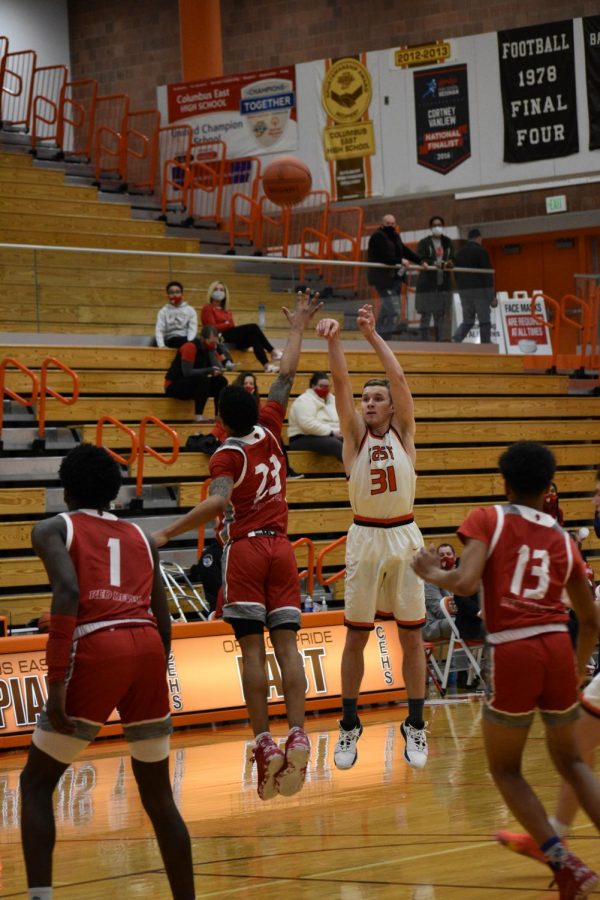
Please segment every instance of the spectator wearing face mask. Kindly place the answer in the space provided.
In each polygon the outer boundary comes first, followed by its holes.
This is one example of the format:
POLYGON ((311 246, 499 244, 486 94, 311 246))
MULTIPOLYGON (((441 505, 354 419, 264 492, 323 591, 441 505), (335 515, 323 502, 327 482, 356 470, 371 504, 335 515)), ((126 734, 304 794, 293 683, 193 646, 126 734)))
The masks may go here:
POLYGON ((213 396, 216 410, 220 391, 228 385, 223 373, 226 361, 219 351, 219 334, 213 326, 204 326, 200 337, 181 345, 165 377, 165 395, 179 399, 194 400, 196 422, 214 422, 214 418, 204 417, 203 412, 208 398, 213 396))
POLYGON ((391 339, 394 331, 405 323, 400 323, 400 296, 402 277, 405 267, 411 263, 420 264, 420 258, 409 248, 403 244, 393 215, 387 214, 382 218, 382 225, 373 232, 368 243, 367 261, 397 267, 386 269, 370 267, 367 271, 367 281, 379 293, 380 303, 376 325, 377 332, 386 340, 391 339))
POLYGON ((430 338, 430 322, 433 317, 433 340, 438 341, 450 341, 452 311, 452 273, 454 252, 451 240, 443 234, 444 220, 439 216, 433 216, 430 220, 430 235, 422 238, 418 245, 417 254, 427 268, 418 275, 416 287, 416 310, 420 317, 419 330, 421 340, 426 341, 430 338))
POLYGON ((557 487, 555 483, 551 483, 550 488, 544 499, 543 511, 556 519, 559 525, 563 526, 564 522, 564 514, 559 504, 559 499, 557 487))
MULTIPOLYGON (((450 608, 455 617, 455 623, 462 640, 477 640, 482 637, 483 631, 478 593, 468 596, 453 595, 453 604, 450 608)), ((437 546, 437 552, 440 568, 444 570, 454 569, 459 563, 452 545, 444 543, 437 546)), ((448 595, 448 592, 432 584, 425 582, 425 588, 426 608, 433 608, 437 604, 438 609, 441 598, 448 595)), ((424 639, 429 640, 434 638, 427 638, 424 631, 424 639)))
POLYGON ((168 347, 173 348, 178 348, 187 341, 196 339, 198 327, 196 310, 186 302, 184 298, 182 284, 177 281, 170 281, 166 286, 167 303, 159 310, 156 321, 155 332, 156 345, 160 348, 168 347))
POLYGON ((328 456, 334 456, 341 461, 343 444, 338 415, 336 409, 334 396, 330 390, 330 381, 327 372, 314 372, 311 376, 308 389, 296 398, 291 405, 288 423, 288 432, 290 445, 293 450, 306 450, 328 456))
POLYGON ((208 286, 208 302, 201 309, 201 320, 203 325, 210 325, 216 327, 227 343, 232 345, 239 350, 244 350, 252 347, 255 356, 266 372, 275 372, 279 369, 276 363, 281 357, 281 351, 275 350, 259 326, 255 323, 236 326, 232 314, 227 308, 229 296, 227 286, 222 281, 215 281, 208 286), (269 362, 267 353, 271 356, 271 362, 269 362))

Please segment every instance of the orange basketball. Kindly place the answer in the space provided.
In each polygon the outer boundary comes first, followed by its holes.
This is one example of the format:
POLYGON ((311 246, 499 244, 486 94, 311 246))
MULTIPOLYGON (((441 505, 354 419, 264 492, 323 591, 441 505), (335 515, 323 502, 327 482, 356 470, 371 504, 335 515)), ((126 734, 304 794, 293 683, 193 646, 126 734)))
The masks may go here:
POLYGON ((308 195, 312 185, 312 178, 308 166, 300 159, 290 156, 285 156, 277 159, 267 165, 263 175, 263 189, 266 196, 274 203, 281 206, 291 206, 301 202, 308 195))
POLYGON ((43 611, 40 616, 38 620, 38 631, 41 633, 49 633, 50 617, 50 611, 43 611))

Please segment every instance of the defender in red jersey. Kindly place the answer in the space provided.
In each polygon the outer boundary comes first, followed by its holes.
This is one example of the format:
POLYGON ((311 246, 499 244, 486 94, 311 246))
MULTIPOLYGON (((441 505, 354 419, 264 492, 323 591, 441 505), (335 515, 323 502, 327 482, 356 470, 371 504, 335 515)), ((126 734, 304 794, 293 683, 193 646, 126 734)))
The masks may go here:
POLYGON ((277 793, 287 796, 297 793, 303 784, 311 744, 304 730, 305 675, 296 640, 301 618, 296 558, 287 536, 288 511, 285 490, 285 461, 281 444, 281 428, 299 357, 304 329, 321 304, 307 292, 298 296, 295 311, 284 310, 290 324, 288 341, 266 403, 259 411, 254 397, 241 387, 227 387, 219 398, 219 420, 229 436, 210 459, 211 484, 208 498, 154 537, 159 547, 175 536, 218 517, 218 530, 225 544, 223 556, 223 618, 231 624, 241 647, 243 663, 243 690, 255 739, 254 755, 258 772, 258 793, 262 800, 272 799, 277 793), (269 729, 264 633, 266 625, 281 672, 289 727, 284 754, 274 742, 269 729))
POLYGON ((555 473, 555 460, 549 449, 534 442, 522 441, 512 445, 499 459, 509 505, 473 510, 457 531, 465 544, 459 569, 439 570, 435 553, 421 550, 412 567, 423 579, 455 593, 470 594, 481 584, 482 608, 488 634, 488 693, 484 710, 483 733, 490 771, 508 807, 533 838, 553 872, 562 899, 587 896, 599 882, 598 876, 566 850, 521 769, 523 752, 535 710, 539 709, 545 725, 547 745, 556 769, 573 790, 596 827, 600 829, 600 786, 589 766, 582 760, 576 741, 575 721, 578 715, 578 685, 585 676, 587 663, 598 639, 598 626, 584 562, 576 545, 552 517, 543 512, 544 497, 555 473), (580 625, 575 656, 566 626, 567 614, 562 599, 565 589, 580 625))
POLYGON ((166 670, 170 650, 171 628, 168 606, 162 585, 156 548, 135 524, 120 520, 106 510, 117 495, 121 481, 120 467, 105 449, 84 444, 71 451, 61 463, 60 474, 69 511, 33 527, 32 544, 45 566, 53 591, 47 652, 48 701, 35 729, 26 765, 21 776, 21 832, 30 896, 50 896, 54 838, 53 791, 65 770, 97 734, 114 709, 118 710, 131 753, 133 770, 144 807, 152 822, 174 898, 192 900, 195 896, 190 837, 174 801, 170 783, 168 759, 171 728, 166 670))

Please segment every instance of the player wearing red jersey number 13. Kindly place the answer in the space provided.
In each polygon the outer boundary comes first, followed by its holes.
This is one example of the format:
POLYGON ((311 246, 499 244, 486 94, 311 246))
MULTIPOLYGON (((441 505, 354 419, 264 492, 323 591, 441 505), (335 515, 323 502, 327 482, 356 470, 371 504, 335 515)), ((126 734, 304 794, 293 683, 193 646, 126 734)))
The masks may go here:
POLYGON ((566 849, 521 770, 523 752, 535 710, 539 709, 545 725, 546 741, 555 767, 572 788, 596 827, 600 828, 600 785, 588 765, 582 761, 576 741, 575 723, 578 713, 578 683, 586 674, 586 665, 599 635, 585 564, 576 545, 553 517, 543 512, 544 496, 554 476, 555 460, 548 448, 534 442, 522 441, 512 445, 499 459, 509 505, 473 510, 457 532, 465 544, 459 569, 441 571, 436 555, 422 550, 412 565, 421 577, 451 592, 463 595, 475 592, 481 581, 484 616, 488 633, 488 694, 484 708, 483 733, 490 771, 507 805, 539 846, 538 855, 548 862, 563 899, 586 897, 598 882, 598 876, 566 849), (575 658, 566 625, 567 613, 562 598, 565 588, 580 625, 575 658))
POLYGON ((354 516, 348 535, 346 553, 345 620, 347 630, 341 672, 343 714, 338 741, 334 751, 334 762, 338 768, 349 769, 357 759, 356 744, 363 730, 357 712, 357 702, 364 670, 364 651, 376 617, 395 619, 403 654, 403 673, 408 695, 409 715, 400 727, 405 743, 404 757, 411 767, 421 768, 426 764, 428 751, 423 713, 425 690, 425 659, 421 631, 425 618, 424 585, 409 566, 414 552, 424 545, 412 513, 415 491, 415 429, 414 406, 409 386, 397 358, 377 332, 371 305, 359 308, 357 323, 363 335, 375 351, 385 371, 386 379, 372 379, 364 385, 360 412, 355 408, 352 388, 336 321, 324 318, 317 326, 318 333, 327 340, 337 408, 343 439, 343 462, 349 481, 349 494, 354 516))
POLYGON ((280 363, 280 371, 259 414, 255 398, 241 387, 227 387, 219 398, 219 421, 229 436, 210 459, 211 482, 208 499, 154 537, 160 546, 176 535, 218 517, 220 534, 225 543, 223 557, 224 619, 232 625, 242 651, 244 694, 255 738, 254 756, 258 774, 258 795, 265 801, 279 793, 286 796, 297 793, 303 785, 311 745, 304 729, 305 674, 295 638, 300 625, 300 596, 296 559, 287 535, 287 503, 285 493, 285 460, 281 445, 281 428, 299 357, 304 329, 320 305, 316 296, 311 299, 308 292, 299 294, 294 312, 284 309, 291 329, 280 363), (264 633, 266 625, 281 672, 289 727, 284 754, 274 742, 269 729, 264 633))

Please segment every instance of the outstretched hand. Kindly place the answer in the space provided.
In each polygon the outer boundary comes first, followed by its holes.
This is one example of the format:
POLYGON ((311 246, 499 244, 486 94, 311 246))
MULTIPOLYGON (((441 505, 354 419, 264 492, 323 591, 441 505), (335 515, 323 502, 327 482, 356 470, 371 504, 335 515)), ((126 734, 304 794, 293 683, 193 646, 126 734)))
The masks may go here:
POLYGON ((295 309, 291 312, 287 307, 283 307, 282 310, 292 328, 297 327, 303 330, 323 304, 319 299, 319 293, 314 293, 311 297, 311 293, 309 289, 303 292, 298 291, 295 309))
POLYGON ((336 319, 330 318, 324 318, 317 323, 316 330, 317 334, 327 340, 330 341, 340 334, 340 324, 336 319))
POLYGON ((363 335, 367 336, 375 333, 375 320, 372 304, 365 304, 358 309, 357 320, 357 326, 363 335))

